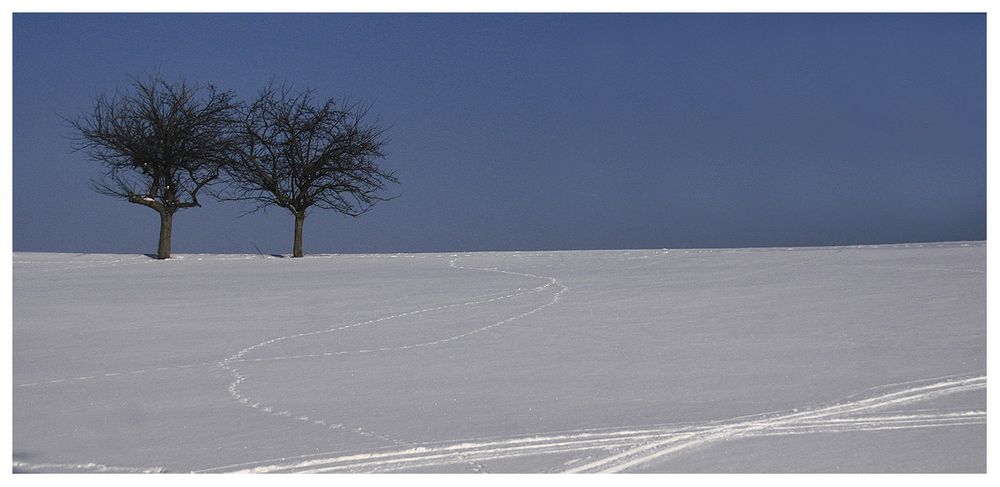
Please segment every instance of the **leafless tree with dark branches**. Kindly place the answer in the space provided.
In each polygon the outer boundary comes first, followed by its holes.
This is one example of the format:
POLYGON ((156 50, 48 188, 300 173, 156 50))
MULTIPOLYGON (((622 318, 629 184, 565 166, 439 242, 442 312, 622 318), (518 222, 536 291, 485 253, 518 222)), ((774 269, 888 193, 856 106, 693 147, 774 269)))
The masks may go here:
POLYGON ((91 110, 68 122, 79 132, 75 149, 85 151, 90 158, 103 164, 105 170, 102 177, 94 182, 95 189, 102 194, 122 198, 132 203, 145 206, 157 211, 160 217, 160 229, 157 259, 169 259, 173 215, 179 210, 200 206, 197 198, 200 191, 220 177, 222 168, 231 157, 235 148, 234 123, 239 107, 230 91, 219 91, 212 86, 202 87, 181 82, 169 83, 157 74, 141 79, 133 77, 129 93, 110 96, 98 95, 91 110))
POLYGON ((377 202, 389 200, 377 194, 390 183, 398 183, 395 173, 379 168, 378 161, 384 157, 385 131, 374 122, 367 121, 369 105, 343 103, 335 99, 317 100, 311 89, 294 93, 286 87, 269 86, 254 101, 244 107, 238 130, 240 137, 238 157, 225 169, 230 184, 220 197, 225 200, 256 202, 257 206, 253 211, 275 206, 287 209, 295 218, 293 257, 302 257, 302 231, 307 212, 313 207, 333 210, 356 218, 370 210, 377 202))

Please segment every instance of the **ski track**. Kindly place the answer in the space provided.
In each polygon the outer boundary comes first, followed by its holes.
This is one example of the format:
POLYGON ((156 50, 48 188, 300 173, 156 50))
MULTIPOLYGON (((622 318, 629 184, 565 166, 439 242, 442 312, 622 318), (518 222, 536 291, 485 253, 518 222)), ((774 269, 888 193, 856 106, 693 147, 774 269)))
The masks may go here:
POLYGON ((76 464, 32 464, 13 460, 12 465, 14 472, 22 472, 51 473, 55 472, 70 473, 163 473, 168 472, 164 469, 159 467, 145 468, 112 466, 94 463, 76 464))
POLYGON ((809 410, 799 411, 720 425, 703 432, 693 432, 638 446, 620 453, 567 470, 566 473, 596 472, 601 473, 614 473, 645 464, 673 453, 705 445, 709 443, 751 435, 757 432, 796 425, 823 418, 834 418, 849 414, 936 398, 948 394, 986 388, 986 375, 967 378, 957 378, 909 388, 876 396, 809 410))
POLYGON ((173 371, 199 367, 213 367, 218 365, 217 361, 178 365, 123 371, 100 373, 84 376, 37 381, 17 384, 16 387, 34 387, 47 385, 66 384, 83 381, 91 381, 99 379, 106 379, 158 372, 173 371))
MULTIPOLYGON (((986 424, 986 411, 960 411, 917 413, 910 411, 885 411, 865 416, 850 416, 936 398, 944 395, 985 389, 985 375, 951 379, 820 407, 740 417, 722 421, 605 431, 589 430, 499 439, 473 439, 447 444, 423 444, 404 449, 338 455, 318 454, 212 468, 203 472, 279 473, 380 472, 439 467, 472 461, 480 462, 521 457, 565 453, 604 452, 606 457, 568 469, 564 472, 617 472, 642 465, 674 453, 714 442, 739 438, 780 436, 825 433, 886 431, 893 430, 986 424)), ((566 466, 578 463, 580 458, 565 462, 566 466)))

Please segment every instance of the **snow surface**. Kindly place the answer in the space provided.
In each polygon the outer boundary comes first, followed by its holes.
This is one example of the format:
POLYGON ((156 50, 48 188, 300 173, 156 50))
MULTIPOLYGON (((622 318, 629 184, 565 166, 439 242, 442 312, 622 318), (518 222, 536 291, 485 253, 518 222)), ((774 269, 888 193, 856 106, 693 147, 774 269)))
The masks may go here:
POLYGON ((793 249, 647 250, 308 256, 300 259, 237 255, 180 255, 166 262, 133 255, 15 253, 13 260, 13 470, 51 472, 986 472, 986 246, 976 242, 793 249))

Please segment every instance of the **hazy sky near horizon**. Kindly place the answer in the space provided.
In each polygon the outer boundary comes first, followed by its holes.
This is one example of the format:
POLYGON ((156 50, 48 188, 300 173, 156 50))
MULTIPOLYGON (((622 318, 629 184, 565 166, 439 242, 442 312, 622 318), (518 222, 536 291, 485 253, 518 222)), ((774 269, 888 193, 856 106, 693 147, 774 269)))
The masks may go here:
MULTIPOLYGON (((986 239, 986 17, 980 14, 18 14, 13 19, 13 249, 17 251, 154 253, 159 219, 152 210, 94 193, 89 182, 100 174, 101 165, 72 150, 72 131, 62 119, 89 109, 96 94, 125 89, 128 77, 158 70, 167 78, 214 84, 247 99, 271 80, 368 101, 390 132, 385 167, 397 171, 401 184, 389 191, 400 196, 357 219, 318 209, 305 220, 306 253, 550 249, 787 246, 986 239)), ((179 212, 174 219, 173 252, 291 252, 293 218, 280 208, 241 217, 250 206, 208 201, 203 207, 179 212)))

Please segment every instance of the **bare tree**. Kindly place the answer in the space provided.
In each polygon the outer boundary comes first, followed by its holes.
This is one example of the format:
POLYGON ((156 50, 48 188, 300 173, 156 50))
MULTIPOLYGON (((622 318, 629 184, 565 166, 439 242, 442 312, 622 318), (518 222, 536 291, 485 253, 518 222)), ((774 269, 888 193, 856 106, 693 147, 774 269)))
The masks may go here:
POLYGON ((287 87, 277 88, 271 86, 262 91, 254 102, 245 106, 240 127, 240 155, 226 169, 231 184, 221 199, 257 202, 255 211, 272 206, 286 208, 295 218, 293 257, 302 257, 302 231, 307 212, 314 207, 333 210, 356 218, 368 211, 378 202, 388 200, 377 194, 389 183, 398 183, 393 172, 380 168, 376 161, 384 157, 383 148, 387 142, 382 128, 365 120, 370 107, 359 104, 343 104, 334 99, 316 100, 311 89, 293 94, 287 87))
POLYGON ((120 198, 156 210, 161 218, 157 259, 169 259, 173 215, 179 210, 200 206, 197 198, 199 191, 219 178, 222 167, 231 156, 235 140, 231 133, 234 119, 239 107, 231 92, 218 90, 212 86, 202 87, 181 82, 170 84, 156 74, 144 79, 132 78, 130 92, 112 96, 98 95, 92 110, 69 122, 80 134, 75 148, 86 152, 90 158, 103 164, 105 169, 102 178, 93 183, 99 193, 120 198))

